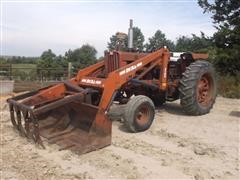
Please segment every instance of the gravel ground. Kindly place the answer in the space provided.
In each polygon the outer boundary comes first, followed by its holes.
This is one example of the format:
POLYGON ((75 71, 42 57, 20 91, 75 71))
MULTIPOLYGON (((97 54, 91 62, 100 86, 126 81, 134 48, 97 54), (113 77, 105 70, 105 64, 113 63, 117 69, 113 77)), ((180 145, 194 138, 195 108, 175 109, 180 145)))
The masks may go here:
POLYGON ((208 179, 212 178, 219 179, 239 179, 239 156, 240 100, 218 97, 215 106, 209 114, 201 116, 187 116, 183 113, 178 101, 172 103, 168 103, 156 110, 156 114, 155 119, 150 129, 144 132, 135 134, 127 132, 122 123, 114 120, 113 129, 112 145, 106 148, 80 156, 68 150, 62 151, 58 151, 56 145, 47 144, 47 149, 43 150, 19 135, 12 127, 7 106, 5 102, 6 98, 1 98, 1 164, 0 168, 1 174, 1 179, 107 179, 152 179, 168 178, 175 179, 208 179))

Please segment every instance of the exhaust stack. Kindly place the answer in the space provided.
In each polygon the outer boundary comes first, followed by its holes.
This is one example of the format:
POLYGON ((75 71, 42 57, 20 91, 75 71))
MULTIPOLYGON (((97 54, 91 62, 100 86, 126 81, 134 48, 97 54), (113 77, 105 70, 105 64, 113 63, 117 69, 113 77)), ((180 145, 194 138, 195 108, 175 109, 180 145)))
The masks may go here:
POLYGON ((130 19, 130 26, 128 30, 128 46, 129 50, 132 50, 133 48, 133 21, 134 20, 130 19))

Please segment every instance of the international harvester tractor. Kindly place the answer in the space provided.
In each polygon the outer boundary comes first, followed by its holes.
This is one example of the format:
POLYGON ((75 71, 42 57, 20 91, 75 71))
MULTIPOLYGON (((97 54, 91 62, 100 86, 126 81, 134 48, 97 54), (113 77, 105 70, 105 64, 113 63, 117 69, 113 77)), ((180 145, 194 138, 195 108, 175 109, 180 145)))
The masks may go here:
POLYGON ((81 154, 102 148, 111 144, 112 121, 110 117, 112 105, 125 107, 122 114, 122 118, 127 128, 132 132, 141 132, 147 130, 151 125, 154 119, 155 111, 155 106, 161 105, 167 101, 174 101, 179 99, 183 110, 189 115, 203 115, 209 112, 215 102, 216 94, 216 84, 213 66, 207 60, 208 54, 184 53, 172 53, 165 47, 150 53, 133 52, 132 27, 132 21, 130 21, 128 43, 129 51, 125 52, 117 50, 106 52, 104 59, 95 64, 80 70, 75 77, 66 81, 37 90, 16 96, 7 100, 10 110, 11 122, 21 135, 31 139, 44 148, 43 140, 59 145, 60 150, 69 149, 81 154))

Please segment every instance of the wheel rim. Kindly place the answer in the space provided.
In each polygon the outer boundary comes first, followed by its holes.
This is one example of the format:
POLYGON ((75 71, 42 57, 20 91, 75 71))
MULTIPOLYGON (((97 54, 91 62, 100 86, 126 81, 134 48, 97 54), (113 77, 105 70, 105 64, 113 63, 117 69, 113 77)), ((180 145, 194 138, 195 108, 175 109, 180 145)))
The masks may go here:
POLYGON ((197 95, 198 103, 203 106, 208 106, 211 101, 212 101, 213 97, 213 81, 210 75, 208 74, 203 74, 198 82, 197 89, 197 95))
POLYGON ((137 123, 141 125, 146 125, 144 124, 148 123, 150 116, 150 110, 148 106, 149 105, 144 104, 142 105, 138 108, 138 109, 136 113, 136 117, 135 115, 137 123))

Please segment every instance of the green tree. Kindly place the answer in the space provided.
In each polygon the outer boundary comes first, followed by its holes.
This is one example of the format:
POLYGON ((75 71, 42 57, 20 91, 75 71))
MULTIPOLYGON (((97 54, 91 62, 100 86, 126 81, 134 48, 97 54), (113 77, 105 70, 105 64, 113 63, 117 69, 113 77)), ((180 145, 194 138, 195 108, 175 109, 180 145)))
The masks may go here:
MULTIPOLYGON (((145 39, 143 33, 142 33, 140 28, 136 27, 133 27, 133 47, 134 51, 141 51, 139 52, 143 51, 144 47, 144 41, 145 39)), ((108 46, 107 46, 109 50, 113 50, 117 48, 116 47, 118 41, 117 36, 117 32, 116 34, 111 36, 110 38, 110 42, 108 42, 108 46)), ((128 51, 128 36, 126 36, 125 40, 124 38, 123 47, 120 49, 123 51, 128 51)))
POLYGON ((96 56, 97 52, 95 48, 92 46, 87 44, 85 45, 84 45, 80 48, 78 48, 74 50, 68 50, 65 54, 65 58, 67 62, 72 62, 74 67, 74 72, 76 72, 80 69, 84 68, 95 63, 96 63, 97 59, 96 56))
POLYGON ((148 43, 145 45, 146 49, 146 51, 151 52, 163 47, 166 46, 172 51, 176 50, 175 49, 175 46, 173 42, 171 40, 167 39, 165 34, 160 30, 157 30, 154 35, 153 37, 149 38, 149 43, 148 43))
POLYGON ((214 63, 216 67, 220 72, 224 74, 228 74, 236 76, 240 74, 240 59, 239 61, 240 53, 240 0, 215 0, 214 2, 206 0, 198 0, 199 5, 204 9, 204 13, 208 12, 212 13, 212 18, 214 21, 215 27, 217 28, 217 32, 214 34, 213 39, 215 47, 215 51, 216 53, 214 57, 214 63))
POLYGON ((0 65, 3 64, 7 64, 8 62, 5 58, 0 56, 0 65))
POLYGON ((207 52, 209 48, 210 47, 212 46, 212 42, 211 38, 205 36, 205 35, 202 31, 200 36, 198 36, 194 34, 193 33, 191 37, 185 36, 180 36, 178 39, 177 37, 176 46, 175 50, 177 51, 188 52, 207 52))
MULTIPOLYGON (((38 59, 40 58, 36 57, 32 57, 18 56, 17 56, 5 56, 7 57, 2 57, 2 59, 6 60, 4 61, 10 64, 36 64, 38 59)), ((1 63, 1 59, 0 61, 1 63)))
POLYGON ((144 45, 144 41, 145 39, 143 33, 142 33, 140 28, 136 27, 133 27, 133 47, 134 51, 138 51, 139 52, 143 51, 144 45))
POLYGON ((37 64, 37 71, 38 73, 41 77, 41 79, 52 78, 50 79, 55 79, 60 77, 63 76, 63 59, 61 56, 57 56, 53 53, 51 49, 47 49, 49 50, 43 52, 37 64))
POLYGON ((51 49, 46 50, 48 51, 44 51, 40 57, 40 61, 39 59, 37 66, 38 64, 38 67, 43 68, 51 68, 55 66, 56 55, 53 53, 51 49))

